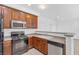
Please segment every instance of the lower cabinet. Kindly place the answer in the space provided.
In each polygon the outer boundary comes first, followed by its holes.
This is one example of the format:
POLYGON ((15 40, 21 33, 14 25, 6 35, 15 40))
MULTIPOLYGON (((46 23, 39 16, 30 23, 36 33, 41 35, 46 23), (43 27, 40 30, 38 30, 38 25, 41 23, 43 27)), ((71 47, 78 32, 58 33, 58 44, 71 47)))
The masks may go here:
POLYGON ((48 52, 48 44, 47 40, 42 38, 36 37, 33 36, 33 38, 32 36, 30 40, 29 38, 29 44, 30 42, 29 46, 32 47, 36 48, 38 50, 44 54, 46 54, 47 56, 48 52))
POLYGON ((6 40, 8 41, 4 41, 3 44, 3 54, 6 55, 11 55, 11 50, 12 52, 11 47, 11 40, 6 40))
POLYGON ((48 45, 47 40, 43 40, 41 46, 42 46, 41 50, 44 54, 48 54, 48 45))
POLYGON ((33 40, 32 39, 34 38, 30 37, 28 39, 28 44, 29 48, 33 48, 33 40))

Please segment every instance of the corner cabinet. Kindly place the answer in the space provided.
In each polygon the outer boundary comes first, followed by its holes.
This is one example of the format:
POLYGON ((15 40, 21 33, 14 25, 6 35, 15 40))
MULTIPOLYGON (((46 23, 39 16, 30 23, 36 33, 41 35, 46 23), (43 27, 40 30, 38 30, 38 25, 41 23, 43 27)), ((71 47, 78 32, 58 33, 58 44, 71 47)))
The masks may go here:
POLYGON ((34 36, 30 38, 29 41, 29 47, 31 48, 35 48, 41 52, 46 55, 48 54, 48 44, 47 40, 42 38, 36 37, 35 38, 34 36))

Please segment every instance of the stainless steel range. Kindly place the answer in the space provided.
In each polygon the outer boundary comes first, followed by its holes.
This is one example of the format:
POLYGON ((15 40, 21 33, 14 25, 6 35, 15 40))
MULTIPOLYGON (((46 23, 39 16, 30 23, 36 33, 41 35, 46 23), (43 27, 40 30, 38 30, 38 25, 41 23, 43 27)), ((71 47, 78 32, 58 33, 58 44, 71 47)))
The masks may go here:
POLYGON ((28 37, 26 36, 25 35, 23 31, 19 31, 17 32, 13 32, 11 33, 12 41, 12 46, 13 50, 12 48, 13 54, 19 55, 17 54, 20 54, 25 53, 28 49, 28 37))

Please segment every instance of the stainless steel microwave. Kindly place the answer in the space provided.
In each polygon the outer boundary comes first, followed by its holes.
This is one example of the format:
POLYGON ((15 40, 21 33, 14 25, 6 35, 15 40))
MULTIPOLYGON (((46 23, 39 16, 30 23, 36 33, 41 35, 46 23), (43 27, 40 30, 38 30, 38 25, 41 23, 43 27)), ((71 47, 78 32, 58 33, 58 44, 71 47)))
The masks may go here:
POLYGON ((11 22, 11 28, 16 28, 14 29, 19 28, 26 28, 26 22, 25 21, 13 20, 11 22))

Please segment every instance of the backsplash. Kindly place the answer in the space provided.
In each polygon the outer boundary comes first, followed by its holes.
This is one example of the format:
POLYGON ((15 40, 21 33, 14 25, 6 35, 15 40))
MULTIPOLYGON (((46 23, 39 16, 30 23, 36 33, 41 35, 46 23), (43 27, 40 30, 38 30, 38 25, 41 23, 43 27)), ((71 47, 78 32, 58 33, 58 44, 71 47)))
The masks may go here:
POLYGON ((24 31, 26 35, 27 34, 33 33, 37 30, 35 29, 4 29, 4 37, 7 36, 11 36, 11 32, 16 31, 24 31))

